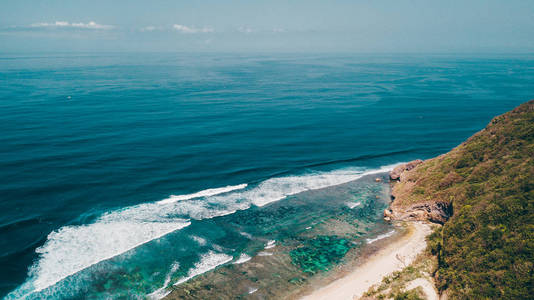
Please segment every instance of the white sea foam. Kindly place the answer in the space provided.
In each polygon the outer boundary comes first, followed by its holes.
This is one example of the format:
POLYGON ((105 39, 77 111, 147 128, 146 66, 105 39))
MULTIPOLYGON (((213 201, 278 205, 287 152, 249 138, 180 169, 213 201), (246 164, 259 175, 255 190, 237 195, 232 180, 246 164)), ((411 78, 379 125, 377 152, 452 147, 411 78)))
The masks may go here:
POLYGON ((168 286, 171 280, 171 276, 178 270, 179 266, 180 266, 178 262, 176 262, 171 265, 171 269, 170 270, 166 276, 163 286, 147 296, 151 299, 161 299, 167 296, 171 291, 172 290, 167 289, 168 286))
POLYGON ((259 206, 263 206, 269 203, 280 200, 288 196, 311 190, 319 189, 342 184, 355 180, 367 175, 385 172, 392 170, 394 165, 382 167, 378 169, 367 171, 348 169, 337 170, 329 172, 297 176, 293 176, 274 178, 269 179, 263 182, 256 188, 250 191, 250 197, 255 205, 259 206))
POLYGON ((263 252, 260 252, 256 255, 261 256, 271 256, 274 254, 271 252, 261 251, 263 252))
POLYGON ((246 262, 252 259, 251 258, 248 254, 242 253, 237 260, 232 263, 235 264, 241 264, 246 262))
POLYGON ((163 204, 173 203, 174 202, 186 200, 203 197, 207 197, 229 192, 246 188, 248 184, 242 184, 238 185, 218 188, 207 189, 202 191, 190 194, 180 195, 172 195, 168 198, 157 202, 163 204))
POLYGON ((223 249, 224 248, 216 244, 214 244, 210 246, 215 250, 219 252, 225 252, 225 250, 223 249))
POLYGON ((241 235, 249 239, 253 239, 253 236, 250 234, 246 232, 239 232, 241 235))
POLYGON ((206 239, 203 238, 198 236, 191 236, 191 240, 192 239, 196 242, 201 246, 205 246, 207 243, 206 239))
POLYGON ((101 218, 99 222, 90 225, 74 226, 66 226, 57 231, 50 233, 45 244, 35 251, 40 254, 40 259, 37 264, 32 267, 31 272, 35 279, 32 284, 37 292, 44 289, 73 274, 99 262, 113 257, 159 237, 189 225, 189 221, 182 219, 176 219, 171 222, 139 222, 139 220, 127 220, 111 214, 101 218))
POLYGON ((267 179, 256 186, 251 188, 244 184, 206 190, 191 194, 170 197, 164 200, 127 207, 104 214, 91 224, 76 226, 65 226, 49 234, 46 243, 35 251, 40 255, 38 261, 31 267, 28 281, 10 295, 23 295, 44 289, 71 275, 99 262, 113 257, 172 232, 188 226, 191 218, 198 220, 231 214, 238 210, 246 209, 253 205, 261 206, 304 191, 318 189, 341 184, 358 179, 365 175, 389 171, 395 166, 387 166, 379 169, 364 172, 360 169, 346 169, 333 171, 267 179))
POLYGON ((371 239, 366 239, 366 243, 369 244, 370 244, 376 241, 392 236, 395 232, 394 230, 393 230, 386 233, 379 235, 375 238, 371 239))
POLYGON ((231 256, 221 253, 217 253, 210 251, 207 253, 202 255, 200 261, 189 271, 188 276, 177 281, 174 285, 178 285, 187 281, 191 279, 196 276, 200 275, 213 269, 220 265, 230 262, 233 258, 231 256))
POLYGON ((360 203, 362 202, 355 202, 357 203, 349 202, 345 204, 350 208, 351 209, 352 209, 362 204, 360 203))
POLYGON ((276 246, 276 242, 275 240, 271 240, 265 245, 264 249, 270 249, 276 246))

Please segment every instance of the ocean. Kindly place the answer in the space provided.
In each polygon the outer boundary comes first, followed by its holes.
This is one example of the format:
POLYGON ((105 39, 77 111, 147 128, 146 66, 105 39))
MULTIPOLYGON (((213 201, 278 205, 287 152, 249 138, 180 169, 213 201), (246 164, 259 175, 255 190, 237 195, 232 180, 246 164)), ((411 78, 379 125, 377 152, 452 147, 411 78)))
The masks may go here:
MULTIPOLYGON (((347 250, 390 233, 391 228, 381 220, 381 212, 387 205, 387 170, 397 163, 430 158, 446 152, 482 128, 494 117, 534 97, 534 57, 526 55, 413 55, 291 54, 208 54, 174 53, 30 54, 0 54, 0 296, 9 299, 85 299, 158 297, 216 266, 244 265, 252 257, 272 254, 269 249, 291 258, 292 264, 286 264, 287 278, 306 278, 340 263, 347 250), (314 269, 301 260, 298 243, 309 245, 338 245, 341 250, 322 268, 314 269), (332 218, 355 227, 358 235, 334 225, 332 218)), ((249 282, 248 293, 262 293, 249 282)))

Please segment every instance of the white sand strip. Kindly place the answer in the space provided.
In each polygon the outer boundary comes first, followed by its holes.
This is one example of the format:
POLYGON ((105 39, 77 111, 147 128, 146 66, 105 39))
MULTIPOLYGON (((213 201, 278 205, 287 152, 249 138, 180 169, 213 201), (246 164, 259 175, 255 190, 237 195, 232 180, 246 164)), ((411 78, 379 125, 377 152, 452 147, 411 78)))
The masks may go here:
POLYGON ((388 275, 395 271, 398 271, 411 264, 419 253, 421 253, 426 247, 426 242, 425 237, 431 233, 431 229, 428 224, 417 222, 410 223, 411 229, 408 235, 378 251, 360 266, 347 275, 329 284, 314 291, 309 295, 302 298, 302 300, 350 300, 357 299, 363 295, 371 286, 381 282, 383 277, 388 275))

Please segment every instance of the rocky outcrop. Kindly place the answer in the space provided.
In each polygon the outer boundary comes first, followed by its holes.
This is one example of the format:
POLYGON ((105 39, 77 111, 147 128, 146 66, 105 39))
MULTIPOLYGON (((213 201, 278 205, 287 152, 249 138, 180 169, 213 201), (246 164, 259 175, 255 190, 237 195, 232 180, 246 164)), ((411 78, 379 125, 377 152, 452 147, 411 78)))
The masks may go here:
POLYGON ((386 221, 397 220, 424 221, 428 221, 436 223, 443 224, 453 215, 453 208, 451 203, 439 202, 428 202, 426 203, 419 203, 403 208, 392 206, 384 211, 384 218, 386 221))
POLYGON ((404 171, 408 171, 414 169, 415 167, 423 162, 422 160, 418 159, 398 166, 393 169, 390 173, 389 175, 391 180, 399 180, 401 179, 401 175, 404 171))
MULTIPOLYGON (((400 205, 398 201, 394 201, 389 208, 384 211, 384 218, 386 221, 397 220, 424 221, 428 221, 436 223, 443 224, 452 216, 452 204, 444 202, 434 202, 430 201, 408 205, 400 205)), ((404 177, 406 177, 405 172, 411 171, 423 162, 422 160, 418 159, 398 166, 390 172, 390 179, 392 180, 392 184, 396 185, 396 182, 403 182, 407 183, 404 177)), ((394 190, 392 193, 392 199, 395 200, 396 195, 394 190)))
POLYGON ((533 211, 525 208, 533 207, 534 163, 534 99, 507 113, 494 118, 489 125, 449 152, 428 160, 408 171, 402 166, 392 172, 392 202, 389 209, 383 213, 386 220, 428 220, 438 223, 445 223, 443 229, 432 236, 431 252, 437 254, 438 264, 434 276, 443 295, 448 295, 449 299, 532 299, 532 264, 534 251, 526 246, 533 244, 532 227, 533 211))

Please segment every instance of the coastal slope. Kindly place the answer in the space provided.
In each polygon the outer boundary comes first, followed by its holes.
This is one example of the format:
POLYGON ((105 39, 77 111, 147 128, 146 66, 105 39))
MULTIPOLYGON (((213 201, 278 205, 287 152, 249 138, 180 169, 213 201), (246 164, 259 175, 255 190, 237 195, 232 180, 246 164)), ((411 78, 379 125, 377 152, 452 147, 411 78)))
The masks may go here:
POLYGON ((410 166, 393 173, 392 179, 398 180, 392 189, 393 203, 385 213, 385 218, 393 220, 427 220, 444 225, 429 236, 429 248, 438 259, 438 266, 434 275, 439 291, 452 299, 533 299, 534 287, 534 99, 507 113, 494 118, 488 126, 448 153, 422 162, 415 162, 410 166))

